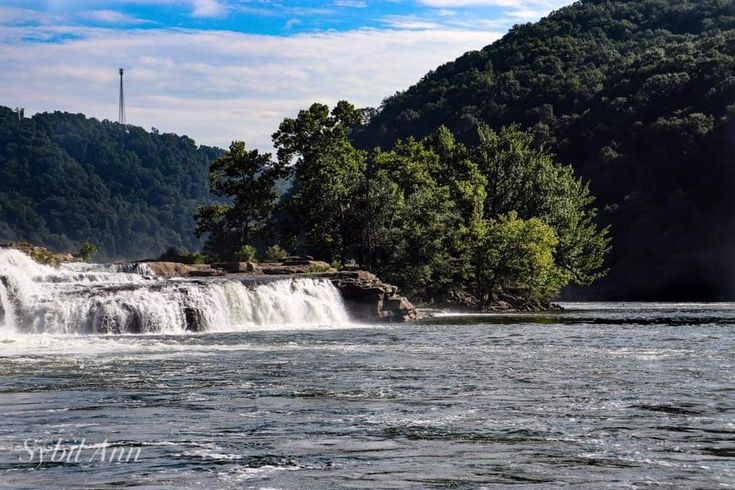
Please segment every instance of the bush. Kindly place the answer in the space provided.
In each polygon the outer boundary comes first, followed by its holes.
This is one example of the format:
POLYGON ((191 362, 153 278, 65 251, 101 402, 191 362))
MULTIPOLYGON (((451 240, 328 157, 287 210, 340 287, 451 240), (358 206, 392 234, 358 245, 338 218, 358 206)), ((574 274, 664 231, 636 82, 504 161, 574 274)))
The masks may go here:
POLYGON ((254 246, 249 245, 245 245, 238 251, 237 256, 240 261, 247 262, 257 262, 257 252, 254 246))
POLYGON ((328 272, 332 270, 332 268, 329 264, 318 262, 314 262, 309 265, 308 269, 308 273, 319 273, 328 272))
POLYGON ((208 258, 206 254, 199 252, 192 252, 192 253, 188 255, 188 260, 189 258, 191 264, 204 264, 208 262, 208 258))
POLYGON ((97 254, 98 250, 97 246, 90 242, 84 242, 81 247, 80 252, 80 257, 85 261, 90 261, 93 256, 97 254))
POLYGON ((271 262, 280 262, 284 260, 288 256, 288 252, 280 246, 276 244, 271 246, 266 249, 265 255, 266 261, 271 262))

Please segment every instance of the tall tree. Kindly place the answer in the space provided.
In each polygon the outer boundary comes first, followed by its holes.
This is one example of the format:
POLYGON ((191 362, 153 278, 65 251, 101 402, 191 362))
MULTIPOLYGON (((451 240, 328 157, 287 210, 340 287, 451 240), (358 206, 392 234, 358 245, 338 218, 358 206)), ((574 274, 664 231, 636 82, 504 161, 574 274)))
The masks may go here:
POLYGON ((284 207, 294 219, 290 220, 294 229, 290 232, 303 235, 307 239, 309 249, 329 260, 346 260, 350 246, 354 245, 352 225, 354 221, 354 198, 365 175, 365 153, 354 148, 348 138, 350 129, 362 121, 362 112, 347 102, 341 101, 331 110, 324 104, 314 104, 307 110, 302 110, 295 119, 288 118, 283 121, 273 137, 280 164, 285 167, 291 165, 293 180, 293 189, 285 198, 284 207))
POLYGON ((210 167, 210 186, 212 194, 228 199, 226 204, 213 204, 201 207, 196 214, 197 236, 208 236, 204 251, 213 256, 223 259, 235 259, 244 246, 248 245, 261 232, 275 206, 277 195, 275 187, 276 180, 285 174, 283 167, 279 162, 273 160, 270 153, 261 154, 258 150, 247 150, 244 141, 235 141, 230 146, 229 151, 214 161, 210 167))
POLYGON ((599 229, 594 220, 596 211, 592 206, 594 198, 590 193, 588 185, 574 175, 572 168, 558 163, 550 152, 542 146, 534 145, 532 134, 513 125, 496 132, 484 124, 478 128, 478 144, 470 148, 470 156, 487 180, 484 216, 493 219, 515 211, 521 219, 538 218, 554 229, 560 244, 555 250, 556 263, 566 271, 574 282, 580 285, 588 285, 603 275, 602 269, 605 256, 609 250, 609 229, 599 229))

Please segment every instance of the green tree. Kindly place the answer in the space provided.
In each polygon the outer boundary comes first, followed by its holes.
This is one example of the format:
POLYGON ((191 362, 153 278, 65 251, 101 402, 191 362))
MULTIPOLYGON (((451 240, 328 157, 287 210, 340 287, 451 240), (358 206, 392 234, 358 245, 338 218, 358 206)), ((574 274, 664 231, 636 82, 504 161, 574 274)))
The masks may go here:
POLYGON ((262 154, 257 150, 247 150, 244 142, 236 141, 231 144, 229 151, 214 161, 210 167, 210 186, 212 194, 229 199, 227 204, 214 204, 202 207, 196 213, 196 235, 208 237, 205 248, 208 254, 224 259, 232 259, 248 243, 261 232, 276 203, 277 194, 275 188, 275 181, 284 175, 283 165, 273 161, 270 154, 262 154))
POLYGON ((484 228, 476 238, 473 254, 474 276, 474 293, 483 304, 487 304, 496 295, 503 292, 517 294, 529 299, 544 301, 554 298, 568 281, 568 275, 554 262, 554 252, 559 242, 553 229, 537 218, 522 221, 514 211, 495 220, 487 221, 484 228))
POLYGON ((293 229, 289 232, 305 236, 309 248, 325 259, 344 261, 353 242, 354 231, 351 227, 354 210, 354 199, 364 175, 365 167, 365 154, 353 147, 348 138, 351 128, 362 121, 362 112, 342 100, 331 110, 324 104, 314 104, 307 110, 302 110, 295 119, 286 118, 272 137, 278 152, 278 159, 282 166, 292 165, 294 185, 283 204, 289 214, 298 218, 291 221, 293 229))
MULTIPOLYGON (((443 124, 470 149, 479 143, 476 127, 484 122, 497 132, 516 123, 530 134, 535 147, 546 145, 557 160, 573 167, 576 177, 590 183, 600 216, 584 216, 576 222, 563 217, 567 204, 555 207, 555 215, 542 217, 557 232, 560 243, 555 254, 578 283, 587 284, 600 274, 593 273, 607 245, 590 233, 592 222, 604 228, 609 224, 613 245, 605 266, 611 273, 585 293, 585 297, 680 300, 728 300, 735 294, 735 261, 730 260, 735 243, 735 168, 732 164, 735 121, 735 14, 730 0, 584 0, 559 9, 537 22, 518 25, 496 42, 434 69, 411 87, 388 98, 351 137, 358 148, 392 148, 398 140, 427 138, 443 124)), ((488 184, 489 204, 503 208, 490 214, 498 215, 515 208, 504 204, 503 198, 524 197, 525 192, 500 194, 493 200, 493 181, 488 184)), ((580 201, 584 201, 584 190, 567 188, 580 201)), ((512 185, 517 168, 508 167, 512 185)), ((518 209, 520 218, 534 216, 518 209)), ((520 148, 504 148, 508 156, 520 148)))
POLYGON ((487 180, 484 216, 490 220, 514 211, 523 219, 538 218, 554 229, 559 241, 559 246, 555 248, 555 260, 576 284, 587 285, 604 275, 603 266, 610 242, 608 228, 600 229, 594 221, 596 210, 591 206, 595 199, 590 193, 588 185, 575 176, 571 167, 559 164, 547 150, 534 144, 532 135, 513 125, 496 132, 482 124, 478 129, 478 144, 470 148, 469 155, 487 180))

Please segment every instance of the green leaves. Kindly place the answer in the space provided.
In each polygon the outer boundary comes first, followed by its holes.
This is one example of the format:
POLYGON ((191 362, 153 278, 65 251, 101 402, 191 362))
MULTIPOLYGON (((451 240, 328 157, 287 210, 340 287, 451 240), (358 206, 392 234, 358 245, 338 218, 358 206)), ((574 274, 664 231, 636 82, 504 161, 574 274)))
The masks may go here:
MULTIPOLYGON (((353 139, 360 148, 380 146, 386 150, 401 139, 430 137, 441 125, 448 127, 462 144, 485 147, 498 143, 477 136, 477 125, 485 123, 498 133, 514 124, 530 132, 534 146, 547 145, 559 161, 572 165, 576 175, 590 182, 599 207, 605 211, 595 221, 610 225, 615 244, 609 259, 610 275, 596 291, 608 297, 709 300, 733 298, 735 270, 731 257, 735 242, 735 168, 732 164, 735 109, 735 18, 732 0, 590 0, 563 7, 537 23, 519 25, 498 41, 478 51, 469 52, 427 74, 413 86, 386 99, 364 127, 355 132, 353 139)), ((535 166, 518 159, 538 156, 517 146, 505 146, 489 153, 519 164, 505 166, 508 173, 497 176, 508 193, 490 201, 491 214, 502 214, 516 208, 521 218, 539 215, 559 233, 560 243, 556 255, 578 283, 586 284, 598 276, 593 271, 607 247, 601 240, 590 240, 589 219, 572 220, 574 204, 560 201, 529 213, 517 206, 537 190, 514 187, 513 182, 531 182, 516 173, 535 166)), ((566 195, 584 199, 584 191, 564 185, 566 195)), ((493 196, 495 184, 488 178, 488 194, 493 196)))
MULTIPOLYGON (((388 151, 376 149, 369 153, 355 149, 347 137, 363 114, 344 101, 331 110, 320 103, 283 122, 274 137, 279 160, 276 166, 267 155, 248 150, 238 141, 212 165, 212 189, 215 194, 232 197, 232 204, 207 206, 198 212, 199 233, 208 233, 213 244, 240 257, 256 253, 249 244, 270 212, 272 227, 278 227, 283 243, 321 259, 343 263, 353 260, 419 299, 442 301, 451 291, 464 290, 486 303, 505 290, 538 302, 551 299, 571 280, 585 284, 598 277, 607 246, 606 232, 594 226, 589 189, 569 168, 557 164, 548 152, 533 145, 533 136, 513 126, 496 133, 484 125, 478 128, 478 145, 469 146, 459 143, 448 129, 442 128, 424 140, 399 141, 388 151), (287 167, 294 183, 273 214, 273 178, 287 167)), ((266 255, 272 260, 286 252, 271 246, 266 255)))
POLYGON ((96 255, 98 251, 98 247, 94 244, 90 242, 86 241, 81 246, 79 254, 84 261, 89 261, 96 255))
POLYGON ((285 119, 273 137, 281 166, 291 165, 294 183, 292 191, 281 204, 291 217, 289 229, 284 232, 305 237, 307 250, 316 250, 321 257, 331 261, 336 259, 344 261, 350 247, 354 245, 353 238, 358 232, 352 228, 355 202, 365 171, 365 154, 352 146, 347 137, 351 127, 360 121, 362 112, 343 100, 330 112, 328 107, 321 104, 314 104, 307 110, 300 112, 296 119, 285 119))
POLYGON ((555 263, 554 254, 559 241, 554 230, 537 217, 522 221, 514 211, 495 219, 486 221, 482 231, 476 238, 475 244, 472 250, 474 269, 475 291, 481 302, 486 303, 492 299, 494 295, 504 292, 516 294, 528 299, 544 301, 555 297, 568 280, 566 273, 555 263))
POLYGON ((286 174, 283 166, 273 161, 270 154, 262 154, 256 150, 247 151, 244 141, 234 141, 227 152, 213 162, 210 167, 210 191, 215 195, 227 198, 230 203, 208 205, 198 209, 195 216, 197 225, 196 230, 197 236, 208 236, 205 248, 207 253, 215 257, 225 260, 236 258, 242 248, 261 232, 275 207, 277 195, 274 182, 286 174))

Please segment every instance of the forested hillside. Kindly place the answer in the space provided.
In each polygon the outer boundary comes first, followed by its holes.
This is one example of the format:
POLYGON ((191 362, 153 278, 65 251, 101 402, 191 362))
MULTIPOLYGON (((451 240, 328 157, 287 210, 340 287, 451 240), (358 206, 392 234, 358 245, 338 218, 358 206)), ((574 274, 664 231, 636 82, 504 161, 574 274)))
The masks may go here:
POLYGON ((0 107, 0 240, 26 240, 63 250, 78 250, 81 242, 90 241, 97 245, 102 256, 107 258, 124 257, 137 258, 159 254, 169 246, 197 249, 201 244, 194 234, 193 215, 198 204, 209 197, 208 164, 222 152, 214 148, 198 147, 189 137, 145 131, 141 128, 87 118, 83 114, 45 113, 24 119, 8 108, 0 107))
POLYGON ((600 224, 612 226, 613 250, 609 260, 610 274, 591 291, 598 297, 629 299, 733 299, 735 271, 735 177, 733 115, 735 107, 735 2, 727 0, 585 0, 560 10, 540 22, 518 26, 498 42, 436 69, 408 90, 388 98, 354 140, 362 147, 390 147, 397 138, 428 136, 443 123, 462 139, 472 143, 479 121, 497 129, 515 122, 532 131, 538 144, 548 146, 561 161, 573 165, 577 174, 590 181, 600 212, 600 224))

